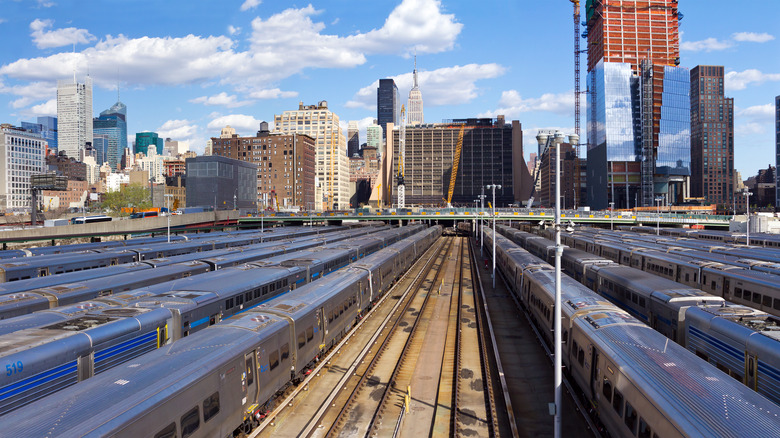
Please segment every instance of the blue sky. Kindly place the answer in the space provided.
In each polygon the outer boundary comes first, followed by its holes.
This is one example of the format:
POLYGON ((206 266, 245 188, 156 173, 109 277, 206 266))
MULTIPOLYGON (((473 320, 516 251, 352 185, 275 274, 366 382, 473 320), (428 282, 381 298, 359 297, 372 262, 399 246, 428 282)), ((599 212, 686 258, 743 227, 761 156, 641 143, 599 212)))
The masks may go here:
MULTIPOLYGON (((190 140, 191 148, 202 153, 207 137, 216 136, 227 123, 246 136, 255 133, 258 123, 299 105, 326 100, 343 122, 358 120, 362 129, 376 116, 376 84, 379 78, 394 77, 405 100, 411 86, 412 56, 417 53, 426 121, 503 114, 524 124, 526 155, 535 149, 536 129, 573 130, 573 30, 571 2, 564 0, 518 1, 414 0, 373 1, 357 0, 313 0, 299 3, 271 0, 182 1, 178 0, 0 0, 0 123, 17 123, 56 113, 56 80, 72 78, 74 67, 81 82, 88 71, 94 82, 93 105, 95 115, 115 103, 117 84, 128 111, 128 133, 151 130, 178 140, 190 140)), ((780 92, 780 0, 681 0, 682 66, 690 68, 702 64, 726 66, 726 95, 735 99, 736 165, 744 178, 774 162, 773 101, 780 92)))

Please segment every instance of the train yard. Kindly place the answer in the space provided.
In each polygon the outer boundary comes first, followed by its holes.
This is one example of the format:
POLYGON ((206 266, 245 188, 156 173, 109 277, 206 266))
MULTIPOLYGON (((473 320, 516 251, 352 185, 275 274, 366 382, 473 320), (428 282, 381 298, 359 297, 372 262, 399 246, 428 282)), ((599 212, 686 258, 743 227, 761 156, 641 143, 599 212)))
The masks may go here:
MULTIPOLYGON (((0 417, 12 436, 222 436, 273 437, 396 436, 552 436, 552 260, 555 248, 543 226, 516 223, 482 229, 483 243, 462 223, 459 235, 419 223, 402 227, 356 224, 340 227, 310 226, 220 232, 178 236, 171 244, 156 238, 0 252, 4 283, 0 283, 0 355, 8 371, 0 383, 0 417), (496 282, 490 269, 494 242, 496 246, 496 282)), ((563 352, 565 387, 562 414, 566 436, 780 436, 780 339, 778 326, 780 255, 774 238, 757 236, 750 247, 724 232, 678 232, 625 226, 617 231, 581 227, 563 236, 563 352)))

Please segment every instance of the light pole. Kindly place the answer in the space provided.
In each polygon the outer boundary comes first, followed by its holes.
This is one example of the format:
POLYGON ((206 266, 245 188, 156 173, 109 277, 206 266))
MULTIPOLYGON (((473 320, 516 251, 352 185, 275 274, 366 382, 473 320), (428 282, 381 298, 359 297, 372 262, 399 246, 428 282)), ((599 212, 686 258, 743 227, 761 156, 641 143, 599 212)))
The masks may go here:
MULTIPOLYGON (((475 226, 475 233, 479 232, 478 231, 479 225, 479 218, 477 215, 477 219, 476 217, 474 222, 475 226)), ((475 204, 475 212, 478 211, 479 200, 475 200, 473 201, 475 204)), ((476 234, 477 236, 479 235, 477 234, 476 234)))
POLYGON ((480 254, 482 258, 483 256, 483 247, 484 235, 484 231, 481 224, 483 222, 482 218, 481 220, 482 210, 484 210, 484 199, 486 195, 484 193, 484 188, 482 193, 478 196, 480 199, 480 209, 479 213, 480 217, 480 226, 479 224, 480 230, 480 254))
POLYGON ((749 197, 753 194, 747 189, 743 189, 743 193, 746 197, 746 243, 749 247, 750 244, 749 225, 749 197))
POLYGON ((614 202, 610 202, 610 220, 611 230, 614 230, 614 217, 613 219, 614 213, 614 202))
POLYGON ((493 285, 493 289, 495 289, 496 281, 495 268, 496 270, 496 214, 495 210, 496 208, 495 199, 495 195, 496 189, 501 190, 502 186, 493 184, 485 186, 489 189, 492 189, 493 193, 492 216, 493 214, 493 258, 492 269, 493 285))
POLYGON ((166 199, 166 203, 168 211, 167 214, 167 243, 170 243, 170 225, 171 217, 170 202, 170 198, 174 196, 173 194, 163 194, 166 199))
POLYGON ((660 203, 665 199, 662 197, 656 197, 655 200, 657 204, 657 236, 661 235, 660 234, 660 203))
POLYGON ((562 338, 561 315, 561 257, 563 252, 563 248, 561 244, 560 228, 561 208, 561 192, 560 188, 561 178, 560 153, 560 144, 555 145, 555 196, 556 196, 555 215, 555 291, 553 315, 554 325, 554 398, 555 405, 554 420, 554 437, 561 437, 562 415, 561 417, 562 403, 562 338))

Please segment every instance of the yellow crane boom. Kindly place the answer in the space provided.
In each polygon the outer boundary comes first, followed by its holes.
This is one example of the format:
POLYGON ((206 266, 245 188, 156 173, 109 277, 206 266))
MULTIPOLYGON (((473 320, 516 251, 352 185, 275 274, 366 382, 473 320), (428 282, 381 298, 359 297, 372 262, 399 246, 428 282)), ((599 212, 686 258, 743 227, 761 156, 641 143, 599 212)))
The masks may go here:
POLYGON ((455 150, 455 154, 453 158, 453 163, 449 186, 448 194, 447 199, 447 207, 451 206, 452 197, 453 197, 458 168, 462 149, 464 134, 465 125, 462 125, 459 132, 458 139, 455 150))

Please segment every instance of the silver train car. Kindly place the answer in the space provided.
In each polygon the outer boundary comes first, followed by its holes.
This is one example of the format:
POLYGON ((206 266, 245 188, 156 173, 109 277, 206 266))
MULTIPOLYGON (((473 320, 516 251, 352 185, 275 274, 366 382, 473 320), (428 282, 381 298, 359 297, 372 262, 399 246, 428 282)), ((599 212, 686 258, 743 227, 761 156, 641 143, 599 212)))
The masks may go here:
POLYGON ((422 226, 410 226, 378 233, 367 243, 363 237, 352 247, 319 251, 317 259, 303 258, 293 253, 287 260, 296 262, 283 267, 284 259, 268 265, 243 265, 105 297, 99 301, 115 304, 110 308, 89 309, 80 316, 46 326, 28 328, 8 334, 0 342, 0 355, 7 363, 22 364, 21 368, 0 380, 0 416, 36 399, 85 379, 147 351, 148 343, 141 343, 138 339, 157 339, 157 347, 190 335, 234 315, 244 312, 276 296, 335 271, 353 260, 354 255, 367 253, 361 246, 375 245, 377 241, 389 244, 420 230, 422 226), (128 312, 135 317, 136 309, 150 309, 156 312, 145 318, 156 323, 144 325, 126 323, 124 318, 109 318, 104 315, 123 316, 128 312), (101 351, 114 351, 119 349, 125 353, 104 367, 97 361, 104 356, 101 351), (55 384, 48 384, 47 376, 52 372, 71 377, 55 384), (109 337, 99 335, 107 331, 120 341, 132 335, 131 345, 113 343, 109 337), (105 338, 109 340, 101 344, 77 343, 83 337, 87 339, 105 338), (70 363, 76 363, 66 373, 63 367, 70 363))
MULTIPOLYGON (((563 364, 580 390, 580 396, 592 406, 598 421, 610 436, 675 437, 702 436, 744 436, 746 432, 755 436, 774 435, 780 432, 780 418, 774 414, 777 407, 770 401, 722 374, 715 368, 626 313, 607 302, 587 288, 578 284, 567 285, 562 315, 569 320, 563 324, 563 364), (723 410, 724 394, 732 401, 737 412, 723 410), (588 303, 576 309, 570 303, 588 303)), ((542 333, 552 331, 552 318, 541 318, 538 308, 545 307, 552 313, 551 303, 554 296, 554 283, 550 279, 552 270, 535 267, 523 273, 520 284, 509 281, 512 292, 523 291, 518 297, 530 313, 536 313, 534 320, 542 333), (547 303, 540 306, 534 303, 547 303)), ((507 238, 496 235, 497 257, 517 246, 507 238)), ((486 230, 486 240, 493 238, 492 231, 486 230)))
POLYGON ((441 235, 441 228, 437 226, 421 232, 363 259, 360 266, 352 266, 254 309, 239 318, 223 322, 175 343, 168 348, 155 350, 136 361, 113 369, 22 408, 7 419, 3 432, 12 435, 98 436, 211 437, 248 433, 274 403, 274 395, 280 390, 305 375, 322 354, 327 345, 332 345, 356 320, 361 312, 371 306, 370 292, 375 284, 386 290, 404 271, 384 275, 379 272, 380 266, 392 266, 405 269, 441 235), (399 259, 388 264, 388 258, 399 259), (43 417, 34 413, 47 412, 43 417))

